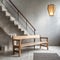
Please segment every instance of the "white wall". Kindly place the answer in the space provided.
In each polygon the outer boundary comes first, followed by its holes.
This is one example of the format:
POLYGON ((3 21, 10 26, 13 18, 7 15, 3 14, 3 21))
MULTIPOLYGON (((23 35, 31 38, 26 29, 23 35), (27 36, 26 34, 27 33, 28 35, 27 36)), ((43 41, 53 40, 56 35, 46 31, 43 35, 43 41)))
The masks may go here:
POLYGON ((60 0, 12 0, 12 2, 16 5, 19 10, 22 10, 20 11, 24 14, 25 18, 26 16, 27 18, 36 29, 36 34, 40 34, 42 36, 48 36, 49 40, 49 45, 60 45, 60 0), (56 8, 54 16, 50 16, 48 15, 47 6, 50 4, 54 4, 56 8))

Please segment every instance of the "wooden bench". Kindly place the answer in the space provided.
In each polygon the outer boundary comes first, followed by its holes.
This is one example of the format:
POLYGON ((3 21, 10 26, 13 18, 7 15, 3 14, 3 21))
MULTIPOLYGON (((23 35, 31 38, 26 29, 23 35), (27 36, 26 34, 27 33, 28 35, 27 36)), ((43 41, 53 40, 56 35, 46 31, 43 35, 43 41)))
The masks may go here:
MULTIPOLYGON (((47 44, 47 50, 48 48, 48 43, 47 39, 44 43, 44 41, 41 41, 42 37, 41 39, 40 35, 30 35, 26 36, 13 36, 12 38, 13 50, 13 54, 16 52, 18 52, 20 57, 21 53, 21 51, 23 47, 30 46, 32 46, 33 45, 35 49, 35 45, 38 45, 39 43, 41 49, 42 44, 47 44), (30 39, 34 39, 34 42, 26 43, 24 43, 23 45, 22 40, 26 39, 24 40, 30 39), (36 40, 37 38, 41 40, 39 41, 41 42, 35 42, 35 38, 36 40), (15 42, 20 42, 17 44, 15 44, 15 42), (15 49, 18 48, 18 51, 15 49)), ((45 37, 45 39, 46 39, 46 38, 45 37)))

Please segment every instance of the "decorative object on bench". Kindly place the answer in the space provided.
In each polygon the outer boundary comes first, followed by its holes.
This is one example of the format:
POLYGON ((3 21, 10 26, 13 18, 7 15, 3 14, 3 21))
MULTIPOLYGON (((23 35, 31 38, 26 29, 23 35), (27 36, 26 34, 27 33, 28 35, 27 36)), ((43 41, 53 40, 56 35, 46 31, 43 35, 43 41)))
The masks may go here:
POLYGON ((38 39, 36 40, 40 39, 38 40, 42 39, 40 37, 40 35, 29 35, 27 36, 13 36, 12 39, 13 50, 13 54, 16 52, 18 52, 20 57, 21 53, 21 51, 23 47, 29 46, 33 46, 38 45, 47 44, 47 41, 44 42, 42 41, 37 42, 33 41, 35 42, 23 43, 25 44, 21 43, 23 39, 24 40, 30 39, 28 40, 33 39, 38 39), (15 44, 15 42, 20 42, 17 44, 15 44), (18 50, 15 49, 18 48, 18 50))

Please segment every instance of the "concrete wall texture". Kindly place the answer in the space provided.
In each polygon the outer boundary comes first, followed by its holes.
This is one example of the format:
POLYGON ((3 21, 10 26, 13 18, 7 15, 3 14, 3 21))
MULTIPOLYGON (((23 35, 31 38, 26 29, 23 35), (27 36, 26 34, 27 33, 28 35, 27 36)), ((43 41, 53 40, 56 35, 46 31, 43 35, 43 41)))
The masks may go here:
MULTIPOLYGON (((27 18, 36 29, 36 34, 40 34, 42 36, 47 36, 49 39, 49 45, 60 45, 60 2, 59 4, 60 0, 17 0, 19 1, 15 0, 12 0, 12 1, 16 6, 24 15, 26 18, 27 16, 27 18), (55 12, 54 16, 50 16, 48 15, 47 6, 50 4, 54 4, 56 9, 55 12)), ((12 12, 12 11, 11 10, 11 12, 12 12)))
POLYGON ((17 0, 12 0, 15 5, 16 5, 19 10, 21 10, 21 11, 25 16, 26 18, 27 16, 27 20, 28 18, 31 23, 32 25, 33 23, 33 25, 36 29, 36 34, 40 34, 42 36, 48 36, 49 40, 49 45, 60 45, 60 6, 59 8, 60 4, 60 2, 59 4, 60 0, 21 0, 15 1, 17 0), (50 4, 54 4, 56 9, 55 12, 54 16, 50 16, 48 15, 47 6, 50 4))

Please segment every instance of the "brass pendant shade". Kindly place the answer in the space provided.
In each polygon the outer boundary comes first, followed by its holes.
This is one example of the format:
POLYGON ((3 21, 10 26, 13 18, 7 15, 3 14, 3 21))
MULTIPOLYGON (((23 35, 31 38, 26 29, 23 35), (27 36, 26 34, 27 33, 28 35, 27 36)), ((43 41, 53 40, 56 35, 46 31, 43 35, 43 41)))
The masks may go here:
POLYGON ((50 4, 49 6, 48 4, 48 13, 50 16, 54 16, 55 8, 54 4, 50 4))

